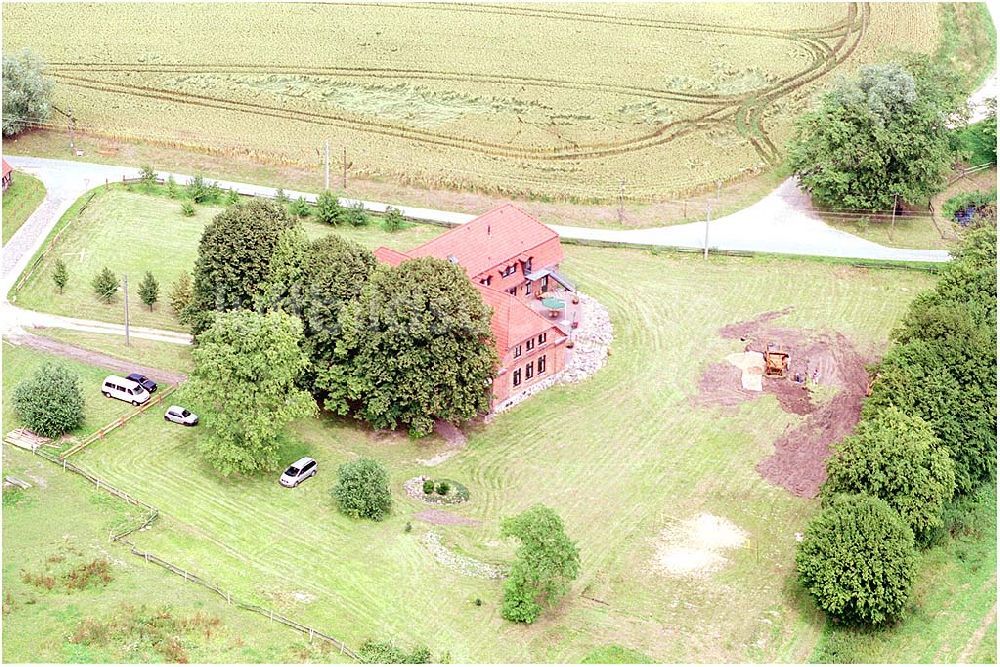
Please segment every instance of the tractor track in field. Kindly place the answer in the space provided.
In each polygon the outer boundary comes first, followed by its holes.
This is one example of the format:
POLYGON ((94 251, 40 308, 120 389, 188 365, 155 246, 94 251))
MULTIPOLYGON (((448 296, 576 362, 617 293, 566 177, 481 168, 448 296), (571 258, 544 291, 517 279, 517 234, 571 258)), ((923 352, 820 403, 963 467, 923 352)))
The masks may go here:
MULTIPOLYGON (((739 135, 746 139, 766 164, 772 165, 780 160, 780 151, 768 135, 763 122, 766 112, 779 100, 823 76, 852 54, 867 31, 870 9, 867 3, 850 3, 846 17, 833 24, 809 30, 777 30, 652 19, 617 17, 596 13, 525 7, 486 5, 465 6, 444 3, 429 5, 384 5, 398 8, 490 13, 621 26, 778 39, 789 41, 809 53, 811 64, 803 70, 777 80, 763 88, 743 94, 724 95, 609 83, 550 78, 419 69, 206 63, 181 63, 167 64, 60 61, 49 63, 54 77, 66 85, 109 94, 144 97, 170 103, 183 104, 324 126, 335 126, 424 144, 453 148, 496 157, 549 161, 592 159, 612 157, 655 148, 700 130, 732 124, 739 135), (141 74, 245 74, 375 78, 558 88, 681 102, 715 107, 691 118, 668 122, 640 135, 607 142, 575 142, 567 146, 522 146, 487 141, 343 113, 314 111, 102 79, 98 75, 123 72, 141 74), (824 41, 837 40, 833 46, 824 41)), ((100 134, 99 128, 79 128, 100 134)))

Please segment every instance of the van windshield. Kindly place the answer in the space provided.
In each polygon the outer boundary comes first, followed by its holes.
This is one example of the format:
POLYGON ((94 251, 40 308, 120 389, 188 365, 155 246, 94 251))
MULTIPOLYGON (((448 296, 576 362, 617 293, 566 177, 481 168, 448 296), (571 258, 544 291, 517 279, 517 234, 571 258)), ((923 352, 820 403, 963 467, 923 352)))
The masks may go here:
POLYGON ((294 466, 290 466, 285 472, 285 474, 292 477, 296 476, 300 473, 299 468, 298 468, 294 466))

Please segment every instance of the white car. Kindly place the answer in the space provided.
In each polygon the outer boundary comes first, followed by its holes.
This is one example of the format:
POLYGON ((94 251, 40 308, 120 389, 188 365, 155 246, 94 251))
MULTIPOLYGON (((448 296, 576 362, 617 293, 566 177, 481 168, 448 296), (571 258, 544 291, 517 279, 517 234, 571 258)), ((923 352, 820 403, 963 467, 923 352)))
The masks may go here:
POLYGON ((280 485, 291 488, 297 486, 304 480, 315 475, 317 471, 317 464, 314 459, 307 457, 303 457, 295 462, 284 471, 279 480, 280 485))
POLYGON ((102 392, 105 397, 112 398, 129 402, 136 407, 150 400, 150 393, 138 383, 121 377, 112 375, 105 378, 102 387, 102 392))
POLYGON ((164 416, 164 419, 185 426, 192 426, 197 425, 199 420, 198 416, 184 408, 179 406, 174 405, 169 407, 164 416))

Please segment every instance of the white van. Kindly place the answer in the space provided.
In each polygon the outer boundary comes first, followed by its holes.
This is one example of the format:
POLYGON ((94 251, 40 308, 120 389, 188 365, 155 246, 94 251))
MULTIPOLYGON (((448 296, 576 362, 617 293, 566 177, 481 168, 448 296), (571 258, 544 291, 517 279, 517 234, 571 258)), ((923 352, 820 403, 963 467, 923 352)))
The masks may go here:
POLYGON ((150 394, 140 385, 136 382, 117 376, 112 375, 105 378, 102 387, 102 392, 105 397, 110 398, 114 398, 129 402, 133 405, 137 406, 144 403, 150 399, 150 394))

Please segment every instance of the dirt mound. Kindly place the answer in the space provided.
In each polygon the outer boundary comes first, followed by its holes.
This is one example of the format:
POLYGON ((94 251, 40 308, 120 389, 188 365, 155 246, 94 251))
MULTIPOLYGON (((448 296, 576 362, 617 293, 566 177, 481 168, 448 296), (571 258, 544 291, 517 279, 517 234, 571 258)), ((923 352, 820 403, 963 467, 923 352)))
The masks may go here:
MULTIPOLYGON (((757 465, 758 472, 766 479, 787 489, 797 496, 814 497, 825 478, 825 461, 830 452, 830 445, 851 432, 858 421, 869 378, 865 366, 869 361, 862 356, 847 337, 842 334, 777 327, 772 322, 792 311, 787 309, 765 313, 749 321, 724 326, 719 332, 722 337, 741 340, 749 350, 764 350, 769 343, 775 343, 790 354, 787 376, 783 378, 763 378, 763 393, 774 395, 785 412, 807 417, 802 424, 786 432, 775 443, 775 453, 757 465), (808 388, 809 383, 834 387, 839 391, 830 401, 820 407, 814 403, 808 388)), ((699 382, 699 393, 695 400, 697 404, 731 407, 762 395, 742 388, 740 370, 729 362, 710 365, 699 382)))

